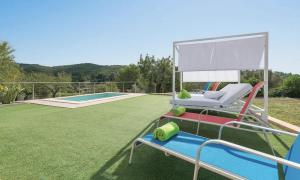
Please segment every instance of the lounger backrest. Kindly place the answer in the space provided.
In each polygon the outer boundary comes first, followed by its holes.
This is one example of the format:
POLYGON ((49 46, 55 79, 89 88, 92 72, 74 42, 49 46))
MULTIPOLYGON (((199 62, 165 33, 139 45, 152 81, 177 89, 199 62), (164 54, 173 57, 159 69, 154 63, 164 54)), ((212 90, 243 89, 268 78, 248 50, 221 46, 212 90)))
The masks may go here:
POLYGON ((252 87, 250 84, 246 83, 241 83, 239 84, 229 84, 220 90, 221 91, 225 92, 225 93, 219 100, 220 103, 224 105, 230 105, 236 101, 242 98, 248 94, 252 89, 252 87))
POLYGON ((214 83, 213 84, 211 90, 212 91, 216 91, 221 83, 222 82, 216 82, 214 83))
POLYGON ((258 83, 252 88, 252 90, 246 100, 243 107, 242 108, 242 109, 239 116, 238 117, 239 122, 241 120, 242 120, 244 114, 246 114, 248 109, 251 104, 253 100, 256 96, 259 90, 264 86, 264 82, 263 81, 258 83))
POLYGON ((208 82, 204 84, 203 90, 206 91, 210 90, 210 85, 211 87, 212 82, 208 82))
MULTIPOLYGON (((292 145, 285 158, 286 159, 293 162, 300 163, 300 136, 298 135, 293 145, 292 145)), ((284 172, 285 180, 292 180, 299 179, 300 177, 300 170, 298 169, 287 166, 283 166, 284 172)))

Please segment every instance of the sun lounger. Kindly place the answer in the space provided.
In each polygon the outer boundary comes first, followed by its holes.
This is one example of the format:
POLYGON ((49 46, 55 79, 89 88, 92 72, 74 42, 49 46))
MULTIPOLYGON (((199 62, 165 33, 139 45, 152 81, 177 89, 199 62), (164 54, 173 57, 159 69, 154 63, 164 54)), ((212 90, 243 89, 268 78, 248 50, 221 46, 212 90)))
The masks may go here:
POLYGON ((191 94, 202 94, 207 91, 211 91, 209 90, 213 87, 214 83, 212 82, 206 82, 203 86, 203 88, 199 89, 192 89, 191 94))
POLYGON ((216 91, 221 83, 222 82, 217 82, 213 83, 212 88, 211 86, 211 91, 216 91))
POLYGON ((213 139, 211 140, 207 138, 180 131, 178 134, 167 141, 163 142, 154 139, 152 134, 148 134, 135 140, 132 146, 129 162, 130 164, 132 161, 133 153, 135 148, 144 144, 164 152, 167 155, 171 155, 191 163, 194 164, 194 174, 193 179, 196 180, 198 175, 199 168, 203 168, 232 179, 259 179, 263 180, 278 179, 278 163, 284 165, 284 175, 286 180, 299 179, 300 175, 300 136, 296 134, 264 127, 238 122, 229 122, 251 127, 263 130, 263 132, 267 132, 297 136, 297 137, 293 145, 289 151, 285 159, 281 158, 239 145, 221 139, 222 130, 225 125, 220 128, 219 139, 213 139))
MULTIPOLYGON (((160 120, 167 118, 168 119, 176 119, 188 121, 197 122, 198 124, 197 132, 198 134, 199 126, 201 123, 217 125, 221 125, 231 121, 242 121, 247 116, 260 122, 257 123, 264 123, 257 118, 257 117, 249 115, 247 115, 249 107, 250 107, 253 100, 257 94, 259 90, 263 87, 264 83, 265 82, 259 82, 253 87, 251 92, 247 98, 241 109, 239 113, 232 112, 220 110, 218 109, 213 109, 214 111, 227 113, 236 115, 236 118, 229 118, 211 115, 208 115, 208 111, 211 109, 205 109, 200 113, 196 113, 186 112, 180 116, 174 116, 173 113, 169 112, 161 116, 160 120)), ((159 119, 158 122, 159 124, 159 119)))
POLYGON ((220 90, 220 91, 224 92, 224 95, 219 99, 215 99, 205 98, 205 96, 201 94, 192 94, 192 97, 188 99, 181 99, 177 97, 175 97, 171 100, 171 104, 175 106, 183 106, 189 108, 199 108, 208 107, 221 108, 225 107, 230 106, 237 101, 241 99, 247 95, 251 91, 252 87, 250 84, 246 83, 242 83, 238 84, 229 84, 220 90))
POLYGON ((216 91, 221 83, 222 82, 217 82, 211 83, 213 82, 208 82, 206 83, 205 83, 202 90, 196 89, 197 90, 193 89, 191 94, 196 94, 196 95, 205 93, 207 91, 216 91))
POLYGON ((208 82, 204 84, 203 90, 206 91, 210 90, 210 88, 212 84, 212 82, 208 82))

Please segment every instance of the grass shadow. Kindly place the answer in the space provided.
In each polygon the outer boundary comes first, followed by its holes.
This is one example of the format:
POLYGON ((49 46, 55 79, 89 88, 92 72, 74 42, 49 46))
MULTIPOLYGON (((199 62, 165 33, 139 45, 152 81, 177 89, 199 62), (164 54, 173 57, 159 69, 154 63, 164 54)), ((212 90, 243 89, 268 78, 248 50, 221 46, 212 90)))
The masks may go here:
POLYGON ((93 175, 90 179, 92 180, 105 179, 105 177, 103 177, 104 172, 112 166, 117 162, 123 157, 128 155, 130 149, 133 142, 136 138, 140 137, 145 134, 153 131, 155 127, 155 123, 158 119, 151 121, 143 130, 142 130, 132 139, 122 148, 115 154, 113 158, 112 158, 108 161, 95 173, 93 175))

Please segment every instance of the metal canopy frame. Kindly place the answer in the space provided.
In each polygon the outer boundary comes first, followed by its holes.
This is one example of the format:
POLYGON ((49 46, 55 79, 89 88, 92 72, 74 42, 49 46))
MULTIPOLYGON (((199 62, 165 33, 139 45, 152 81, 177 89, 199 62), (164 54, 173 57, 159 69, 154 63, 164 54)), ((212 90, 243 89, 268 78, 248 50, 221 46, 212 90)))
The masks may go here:
MULTIPOLYGON (((264 50, 264 101, 264 108, 262 109, 264 113, 262 115, 263 120, 268 121, 268 65, 269 67, 268 58, 268 52, 269 54, 268 47, 269 33, 267 32, 260 32, 258 33, 253 33, 236 35, 217 37, 205 38, 201 39, 197 39, 180 41, 174 41, 173 44, 173 52, 172 56, 173 64, 173 76, 172 81, 173 100, 175 100, 176 92, 175 86, 176 80, 175 81, 176 71, 176 53, 178 53, 178 45, 185 44, 190 44, 201 43, 205 41, 218 41, 222 40, 226 41, 227 40, 238 39, 249 38, 259 36, 265 37, 264 50)), ((180 72, 180 91, 182 88, 182 72, 180 72)), ((239 78, 240 80, 240 76, 239 74, 239 78)))

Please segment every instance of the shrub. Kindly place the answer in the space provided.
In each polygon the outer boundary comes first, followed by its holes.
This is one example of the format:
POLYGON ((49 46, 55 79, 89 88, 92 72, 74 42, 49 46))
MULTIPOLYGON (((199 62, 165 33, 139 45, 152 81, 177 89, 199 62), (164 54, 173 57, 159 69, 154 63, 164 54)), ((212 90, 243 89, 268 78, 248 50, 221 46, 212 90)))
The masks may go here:
POLYGON ((187 83, 183 83, 183 89, 187 89, 186 90, 191 92, 198 91, 202 89, 200 83, 194 82, 185 82, 187 83))
POLYGON ((290 75, 290 76, 286 78, 283 82, 283 95, 286 96, 294 98, 299 98, 300 96, 300 75, 290 75))
MULTIPOLYGON (((249 83, 250 84, 254 87, 255 85, 261 81, 261 80, 253 76, 253 77, 248 78, 250 79, 244 80, 245 83, 249 83)), ((263 95, 264 94, 262 89, 259 91, 258 92, 256 96, 258 97, 262 97, 263 95)))
POLYGON ((108 83, 104 84, 96 84, 96 92, 108 92, 112 91, 110 92, 115 92, 119 91, 118 87, 116 83, 108 83))
POLYGON ((7 87, 4 86, 0 84, 0 103, 1 103, 4 95, 7 91, 7 87))
POLYGON ((18 84, 12 84, 5 87, 5 85, 3 89, 3 86, 0 91, 1 91, 0 94, 0 99, 3 105, 4 104, 9 104, 15 101, 15 100, 17 96, 22 90, 21 86, 18 84))
POLYGON ((270 88, 269 95, 271 97, 282 97, 284 95, 284 91, 283 87, 279 87, 271 89, 270 88))

